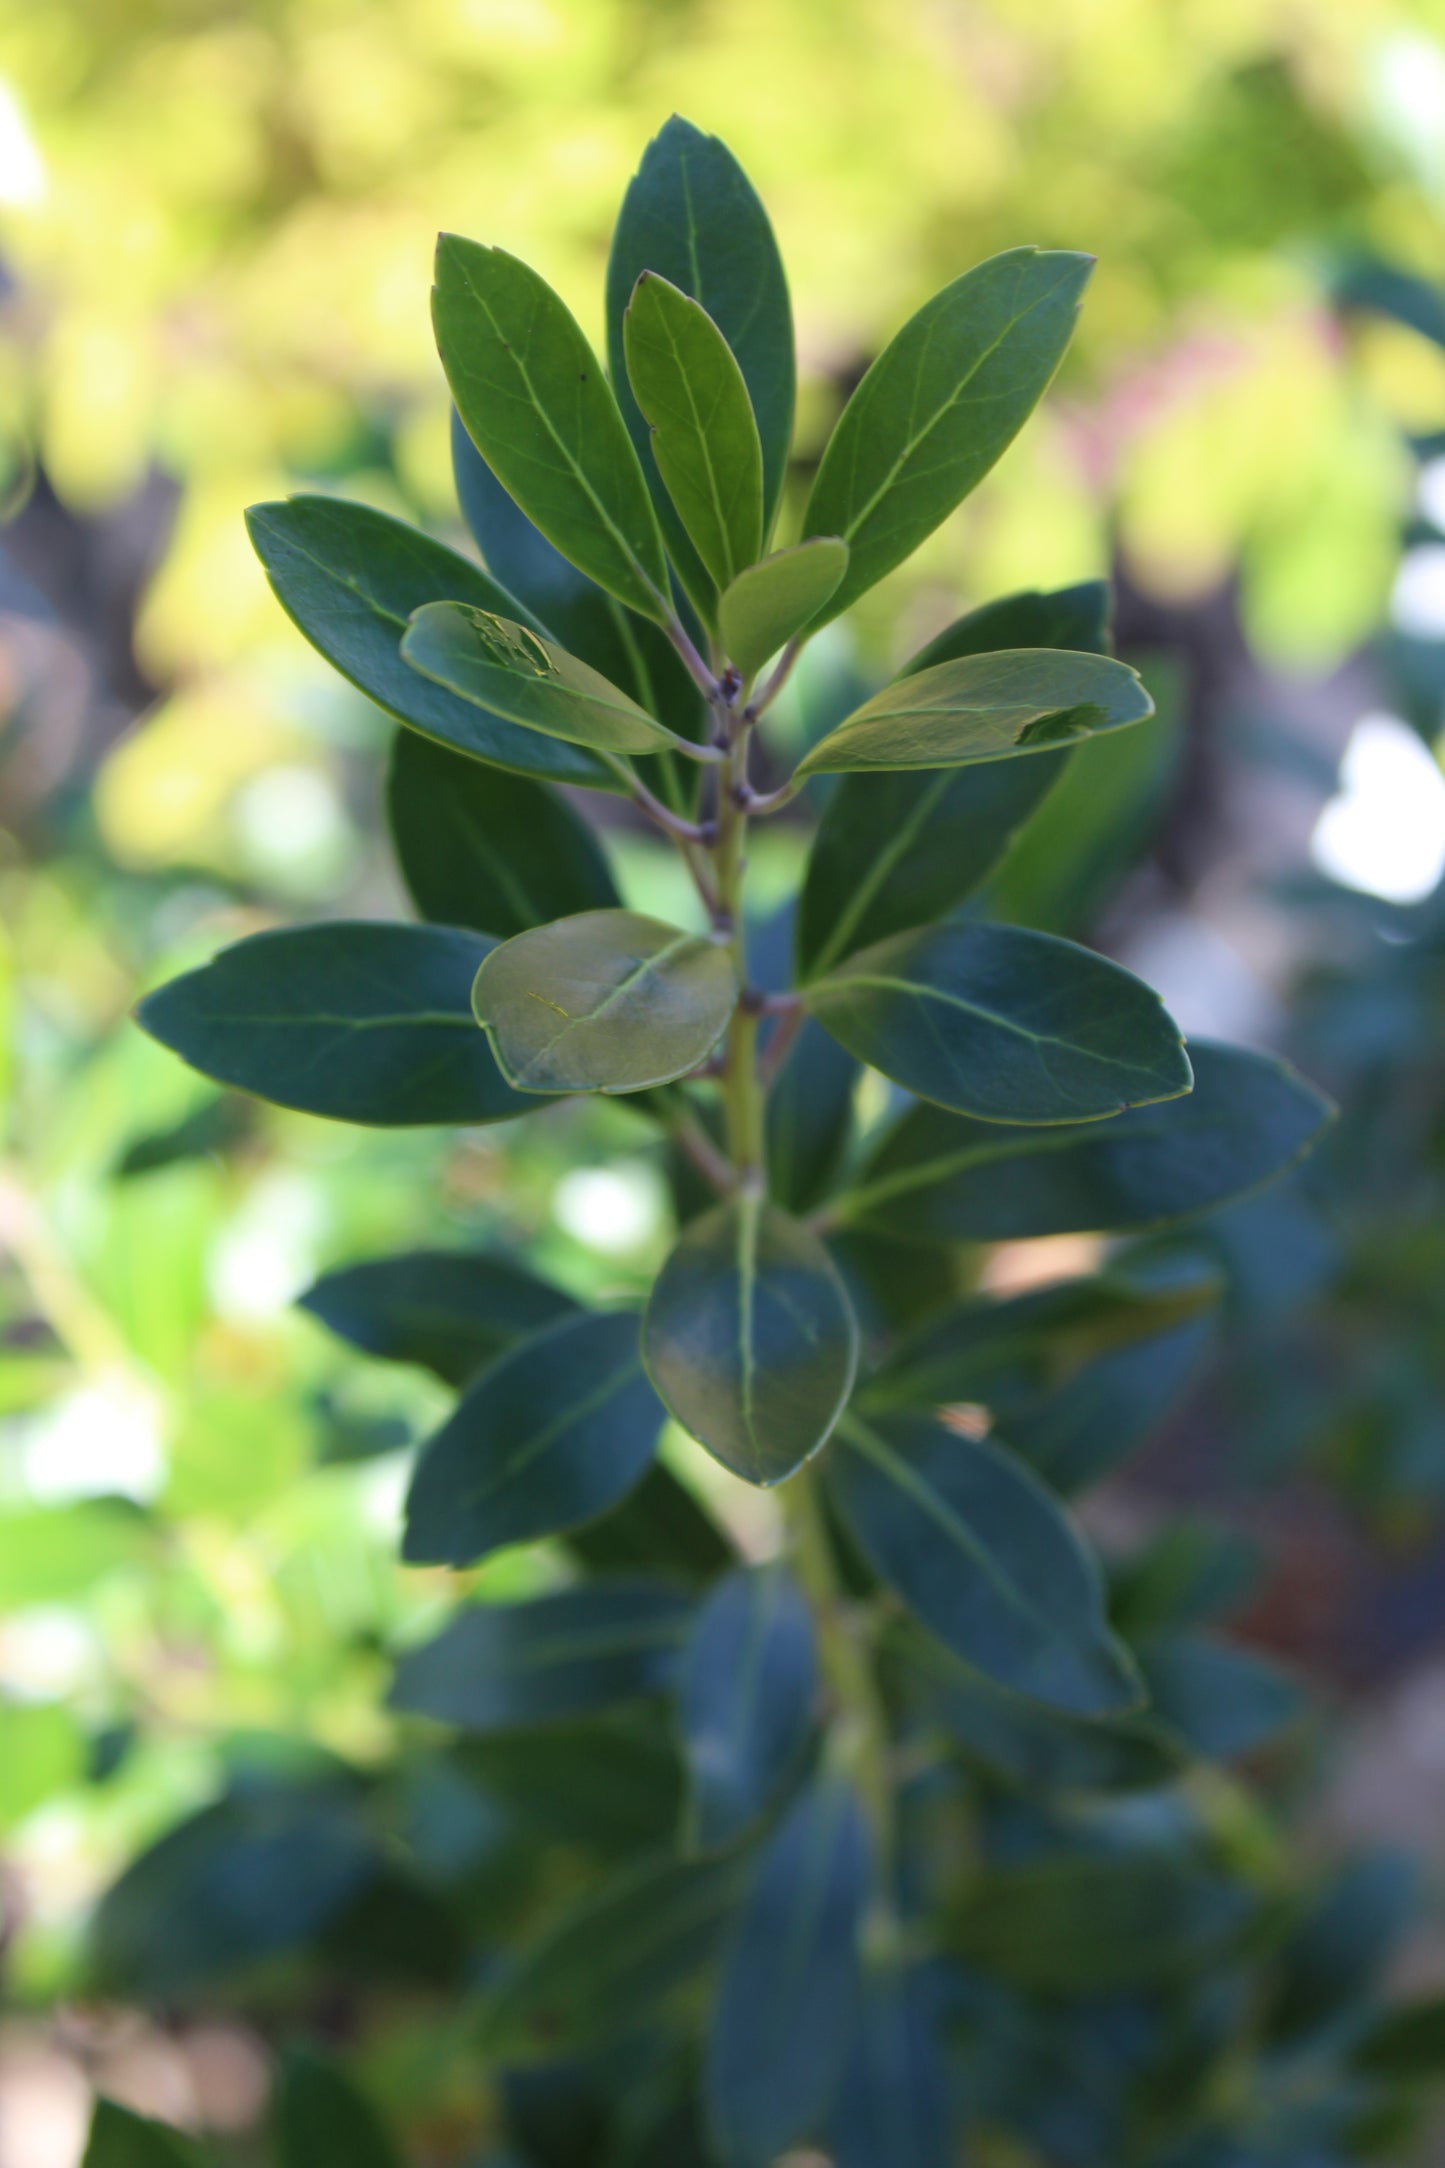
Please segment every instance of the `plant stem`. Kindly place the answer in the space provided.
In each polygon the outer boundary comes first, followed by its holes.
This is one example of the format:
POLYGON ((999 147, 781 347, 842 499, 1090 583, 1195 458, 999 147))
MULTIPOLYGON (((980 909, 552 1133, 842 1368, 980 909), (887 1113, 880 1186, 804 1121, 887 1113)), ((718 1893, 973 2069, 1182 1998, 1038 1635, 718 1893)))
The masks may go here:
MULTIPOLYGON (((746 865, 745 850, 747 819, 745 801, 749 726, 740 716, 727 716, 729 758, 720 780, 714 861, 720 930, 725 927, 740 994, 747 984, 746 946, 742 891, 746 865)), ((739 998, 728 1027, 722 1080, 729 1152, 736 1169, 739 1189, 761 1195, 765 1189, 763 1102, 756 1061, 759 1015, 753 1006, 739 998)))

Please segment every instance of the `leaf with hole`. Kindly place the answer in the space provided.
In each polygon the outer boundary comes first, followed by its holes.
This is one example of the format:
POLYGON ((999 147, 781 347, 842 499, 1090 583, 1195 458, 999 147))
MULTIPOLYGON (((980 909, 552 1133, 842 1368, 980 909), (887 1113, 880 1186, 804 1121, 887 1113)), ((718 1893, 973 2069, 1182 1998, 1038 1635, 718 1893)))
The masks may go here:
POLYGON ((635 1576, 601 1580, 515 1604, 477 1604, 461 1611, 435 1639, 403 1655, 398 1662, 390 1704, 477 1733, 524 1729, 602 1712, 665 1691, 674 1679, 678 1650, 687 1630, 693 1602, 684 1590, 664 1579, 635 1576))
POLYGON ((870 1840, 858 1800, 842 1778, 823 1776, 813 1779, 764 1847, 728 1945, 713 2007, 706 2052, 705 2087, 709 2117, 723 2161, 740 2168, 766 2163, 810 2131, 827 2110, 839 2076, 859 1993, 859 1940, 870 1893, 870 1840))
POLYGON ((400 645, 404 661, 416 672, 467 701, 542 734, 588 746, 614 756, 686 748, 686 741, 650 716, 638 703, 587 665, 515 621, 461 604, 433 603, 414 613, 400 645))
POLYGON ((818 537, 774 553, 738 573, 719 598, 719 637, 724 652, 748 680, 813 619, 843 578, 848 564, 848 546, 836 537, 818 537))
POLYGON ((741 1194, 689 1223, 661 1269, 643 1319, 643 1356, 653 1383, 674 1417, 725 1466, 748 1481, 766 1486, 784 1480, 827 1440, 850 1394, 857 1361, 857 1328, 842 1284, 824 1247, 804 1226, 768 1201, 741 1194))
POLYGON ((626 1093, 669 1082, 704 1062, 724 1029, 736 1001, 736 979, 728 950, 711 939, 632 912, 610 910, 587 913, 532 930, 494 949, 477 975, 472 1001, 478 1022, 485 1026, 503 1074, 521 1091, 626 1093))
POLYGON ((838 726, 806 755, 797 773, 933 769, 1043 753, 1146 720, 1154 706, 1136 671, 1103 655, 1023 648, 961 657, 897 679, 838 726))
MULTIPOLYGON (((652 454, 673 505, 714 587, 726 588, 762 551, 762 453, 746 385, 728 344, 702 305, 652 270, 640 274, 623 319, 627 379, 649 428, 652 454)), ((703 611, 711 609, 711 588, 692 598, 703 611)))
POLYGON ((458 1387, 516 1341, 576 1312, 574 1299, 508 1258, 458 1250, 419 1250, 367 1261, 325 1274, 298 1298, 299 1304, 340 1339, 380 1360, 416 1363, 458 1387))
POLYGON ((147 1032, 203 1074, 287 1107, 333 1119, 375 1126, 493 1122, 526 1112, 531 1104, 508 1086, 471 1011, 471 984, 494 943, 459 929, 357 921, 335 921, 254 935, 221 952, 210 964, 169 981, 139 1003, 137 1019, 147 1032))
POLYGON ((511 1544, 533 1540, 591 1521, 619 1502, 643 1476, 654 1454, 665 1414, 642 1369, 636 1312, 614 1311, 570 1315, 512 1347, 473 1381, 447 1421, 424 1444, 408 1491, 402 1556, 408 1563, 467 1565, 511 1544))
POLYGON ((837 1207, 842 1215, 917 1241, 1000 1241, 1076 1232, 1138 1230, 1208 1212, 1278 1177, 1316 1144, 1334 1116, 1329 1102, 1284 1062, 1241 1048, 1192 1041, 1193 1090, 1185 1097, 1122 1114, 1114 1121, 1044 1130, 962 1120, 933 1107, 917 1107, 884 1136, 837 1207))
POLYGON ((602 369, 566 305, 535 271, 504 251, 444 233, 437 245, 433 313, 437 346, 458 413, 485 461, 543 535, 571 562, 622 602, 661 623, 668 616, 668 576, 661 535, 638 458, 602 369))
POLYGON ((872 365, 846 407, 825 449, 804 518, 804 535, 840 535, 851 548, 849 571, 813 627, 837 616, 904 559, 946 518, 994 465, 1042 396, 1068 344, 1093 259, 1076 253, 1019 247, 992 258, 953 281, 912 316, 872 365))
POLYGON ((618 898, 596 832, 547 786, 464 757, 411 731, 400 731, 393 744, 387 789, 389 823, 399 869, 421 916, 432 922, 473 928, 501 939, 560 916, 616 905, 618 898))
POLYGON ((706 1852, 730 1845, 760 1819, 798 1768, 815 1722, 818 1683, 812 1616, 800 1590, 783 1567, 740 1568, 717 1583, 698 1611, 681 1662, 678 1691, 678 1724, 690 1778, 689 1830, 695 1847, 706 1852))
POLYGON ((857 953, 804 990, 809 1011, 854 1055, 922 1098, 985 1122, 1057 1124, 1094 1120, 1189 1092, 1192 1074, 1179 1032, 1153 991, 1121 967, 1071 943, 1010 928, 958 920, 893 936, 857 953))
POLYGON ((826 1467, 830 1493, 850 1535, 875 1572, 946 1647, 992 1681, 1053 1707, 1084 1716, 1116 1713, 1139 1703, 1143 1693, 1130 1657, 1107 1629, 1098 1572, 1056 1500, 1021 1463, 989 1441, 972 1438, 927 1418, 849 1416, 826 1467))
MULTIPOLYGON (((840 776, 830 792, 811 849, 797 916, 798 976, 816 976, 850 953, 897 932, 948 916, 979 887, 1074 758, 1067 745, 1052 754, 1028 760, 1001 759, 957 769, 880 771, 840 776)), ((1103 581, 1049 593, 1024 592, 984 606, 959 619, 904 667, 903 678, 939 663, 1003 648, 1064 648, 1101 654, 1106 646, 1108 589, 1103 581)))

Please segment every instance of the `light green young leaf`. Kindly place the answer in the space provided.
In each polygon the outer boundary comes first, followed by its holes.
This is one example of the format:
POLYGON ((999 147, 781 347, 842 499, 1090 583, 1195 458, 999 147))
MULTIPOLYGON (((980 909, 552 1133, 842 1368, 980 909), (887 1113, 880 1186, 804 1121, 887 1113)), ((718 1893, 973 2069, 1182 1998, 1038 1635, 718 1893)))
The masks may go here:
POLYGON ((437 248, 433 317, 438 348, 458 412, 480 453, 529 518, 566 558, 624 603, 663 623, 669 614, 667 568, 660 531, 640 463, 604 374, 569 309, 540 276, 507 252, 443 234, 437 248))
POLYGON ((814 617, 843 578, 849 559, 848 546, 835 537, 820 537, 777 552, 740 573, 719 599, 719 633, 724 652, 749 679, 814 617))
POLYGON ((803 1225, 767 1201, 741 1194, 690 1222, 661 1270, 643 1320, 643 1357, 655 1387, 675 1418, 722 1463, 749 1482, 769 1486, 788 1477, 827 1440, 851 1392, 858 1354, 856 1323, 845 1290, 827 1251, 803 1225))
POLYGON ((588 665, 512 620, 462 605, 435 602, 416 611, 401 642, 401 654, 412 669, 468 701, 546 735, 616 754, 633 754, 680 748, 696 758, 699 752, 588 665))
MULTIPOLYGON (((721 333, 701 305, 652 271, 640 275, 625 316, 624 339, 628 374, 640 410, 650 427, 652 452, 672 502, 713 584, 722 589, 757 559, 762 547, 762 456, 756 423, 740 368, 721 333)), ((705 612, 710 608, 711 594, 693 598, 705 612)))
POLYGON ((713 940, 629 911, 606 910, 579 914, 524 933, 493 950, 476 976, 472 1005, 478 1021, 486 1027, 504 1076, 520 1091, 628 1093, 671 1081, 699 1065, 718 1041, 736 1000, 736 978, 728 951, 713 940))
POLYGON ((998 760, 1009 755, 1048 753, 1076 740, 1145 720, 1154 706, 1138 675, 1126 665, 1106 656, 1029 648, 962 657, 901 678, 875 696, 814 747, 801 764, 799 774, 876 769, 924 769, 998 760))
POLYGON ((1077 253, 1023 247, 995 256, 951 283, 914 315, 871 367, 851 399, 826 447, 805 516, 804 535, 841 535, 852 551, 847 575, 813 623, 815 628, 840 613, 912 552, 979 482, 1007 447, 1045 390, 1066 348, 1093 259, 1077 253))
POLYGON ((861 951, 804 990, 808 1009, 851 1053, 925 1100, 983 1121, 1016 1124, 1088 1122, 1188 1092, 1192 1074, 1178 1030, 1151 989, 1110 960, 1051 937, 970 921, 951 921, 894 936, 861 951))

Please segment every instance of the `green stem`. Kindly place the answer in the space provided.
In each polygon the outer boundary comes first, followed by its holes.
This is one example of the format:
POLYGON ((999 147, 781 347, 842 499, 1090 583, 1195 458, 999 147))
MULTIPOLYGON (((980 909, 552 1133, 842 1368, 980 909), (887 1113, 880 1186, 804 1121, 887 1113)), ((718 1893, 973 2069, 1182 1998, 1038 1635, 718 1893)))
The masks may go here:
MULTIPOLYGON (((758 1013, 744 999, 738 1000, 728 1027, 722 1083, 729 1152, 738 1173, 739 1188, 761 1194, 766 1186, 762 1089, 757 1074, 758 1013)), ((720 922, 726 929, 740 995, 747 990, 747 965, 743 895, 747 814, 741 798, 746 785, 748 731, 739 718, 730 717, 729 758, 720 778, 715 856, 715 881, 720 922)))

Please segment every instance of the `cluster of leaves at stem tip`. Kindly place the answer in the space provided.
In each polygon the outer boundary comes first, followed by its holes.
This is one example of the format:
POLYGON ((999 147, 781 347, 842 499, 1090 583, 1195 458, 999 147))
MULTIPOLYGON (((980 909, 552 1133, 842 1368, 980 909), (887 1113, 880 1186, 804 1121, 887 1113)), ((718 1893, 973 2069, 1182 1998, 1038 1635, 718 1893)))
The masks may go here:
MULTIPOLYGON (((1114 785, 1113 741, 1155 727, 1140 677, 1108 653, 1103 585, 1010 596, 957 619, 852 711, 824 718, 787 773, 772 706, 808 642, 923 543, 1004 454, 1059 366, 1092 265, 1084 254, 1017 246, 963 273, 903 324, 843 407, 804 502, 787 487, 796 377, 787 280, 762 204, 724 146, 675 119, 650 146, 622 206, 606 282, 607 370, 557 293, 505 249, 444 235, 436 255, 434 331, 453 399, 457 493, 482 563, 367 507, 309 494, 254 508, 249 528, 279 601, 319 652, 396 721, 388 813, 419 923, 334 922, 254 935, 144 1001, 142 1024, 206 1075, 296 1109, 369 1125, 508 1122, 571 1093, 622 1094, 670 1153, 680 1231, 643 1308, 586 1308, 506 1256, 430 1249, 338 1269, 304 1298, 316 1317, 370 1355, 426 1364, 460 1391, 453 1413, 419 1451, 406 1506, 406 1559, 465 1568, 512 1544, 557 1538, 572 1578, 529 1602, 465 1604, 437 1639, 399 1658, 392 1702, 473 1735, 525 1734, 660 1698, 688 1776, 684 1826, 546 1926, 486 1992, 480 2038, 501 2065, 565 2054, 670 2011, 693 2052, 711 2157, 743 2168, 828 2129, 848 2166, 938 2160, 924 1976, 941 1949, 1006 1961, 1008 1918, 1079 1919, 1095 1963, 1116 1960, 1108 1858, 1072 1861, 1046 1892, 996 1889, 938 1916, 910 1873, 898 1773, 919 1715, 1031 1739, 1026 1766, 1063 1756, 1084 1789, 1121 1755, 1175 1768, 1183 1732, 1147 1702, 1145 1653, 1120 1636, 1065 1499, 1117 1462, 1197 1353, 1220 1291, 1217 1264, 1178 1230, 1291 1167, 1329 1119, 1325 1102, 1280 1062, 1183 1037, 1148 986, 1085 946, 1005 920, 1006 873, 1064 792, 1087 822, 1114 785), (625 907, 596 831, 559 787, 628 797, 676 848, 699 892, 695 923, 674 926, 625 907), (783 1489, 784 1555, 749 1565, 659 1445, 668 1416, 738 1479, 783 1489), (970 1293, 978 1244, 1083 1231, 1113 1242, 1100 1271, 1009 1302, 970 1293), (789 807, 814 822, 801 893, 782 921, 753 922, 744 889, 750 830, 789 807), (860 1133, 856 1085, 866 1068, 893 1086, 889 1114, 860 1133), (702 1973, 714 1982, 701 2010, 677 1992, 702 1973), (946 1419, 960 1402, 989 1410, 990 1426, 946 1419)), ((1231 1931, 1200 1888, 1162 1893, 1162 1854, 1130 1901, 1134 1939, 1197 1903, 1204 1937, 1231 1931)))

